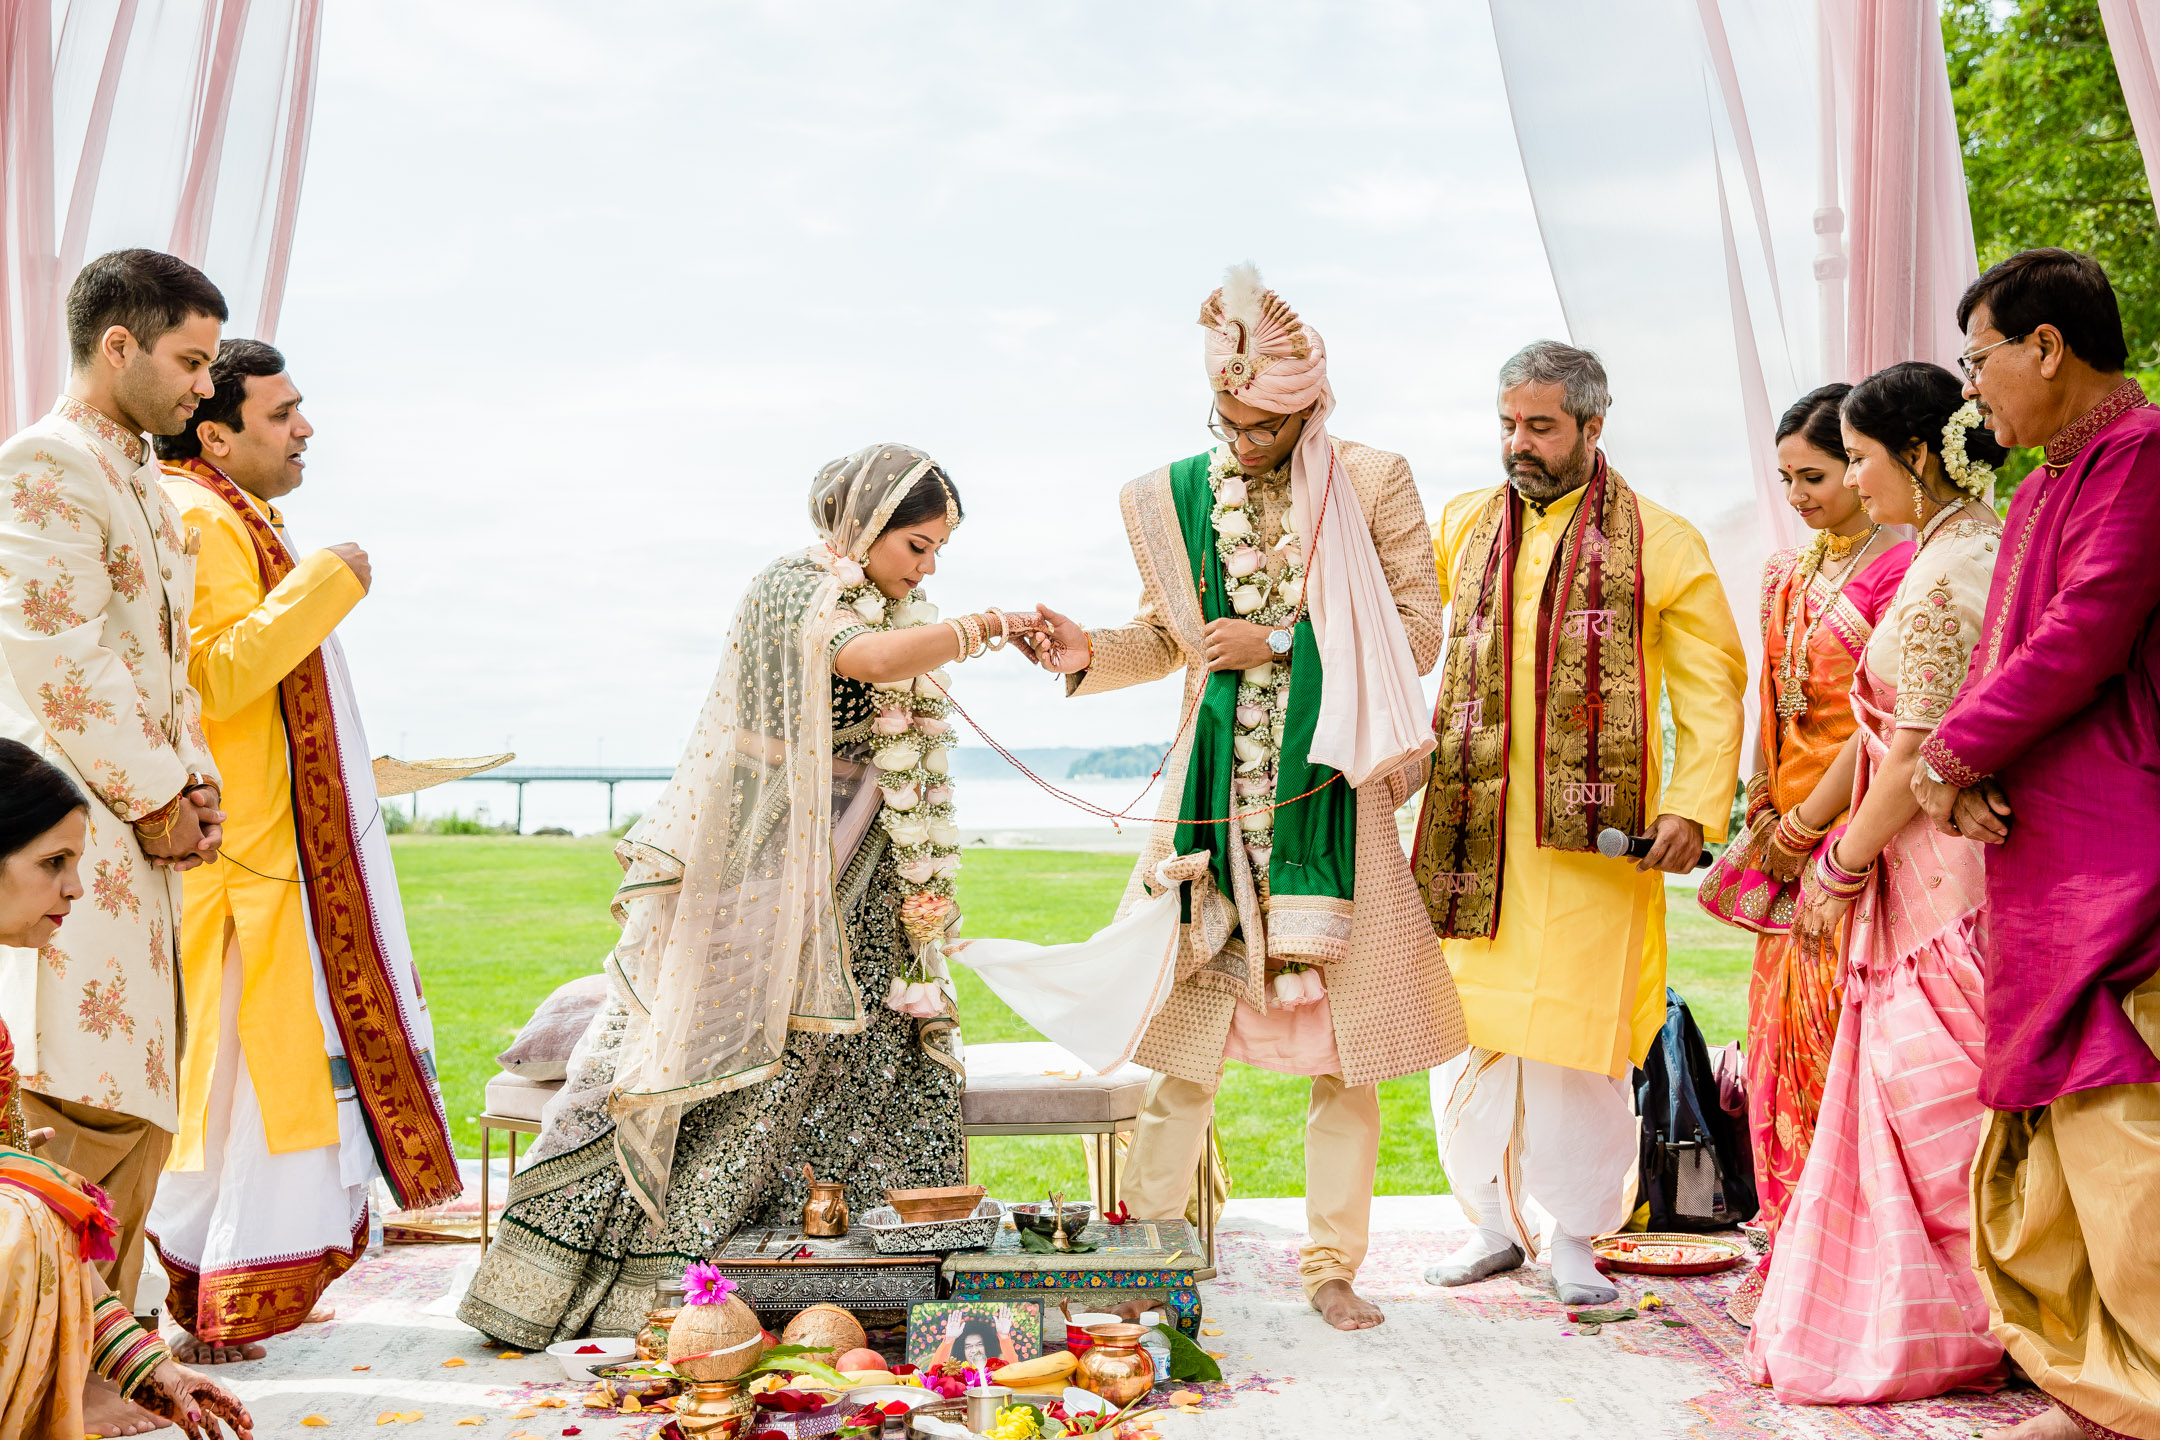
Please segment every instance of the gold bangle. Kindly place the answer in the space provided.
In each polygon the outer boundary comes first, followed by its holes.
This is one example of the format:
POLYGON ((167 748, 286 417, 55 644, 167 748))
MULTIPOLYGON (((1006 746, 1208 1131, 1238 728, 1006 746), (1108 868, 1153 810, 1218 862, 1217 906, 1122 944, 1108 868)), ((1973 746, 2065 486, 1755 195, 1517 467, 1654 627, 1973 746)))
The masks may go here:
POLYGON ((987 623, 985 627, 986 637, 985 644, 987 649, 994 652, 1003 648, 1008 639, 1005 613, 997 607, 988 607, 984 616, 996 616, 998 624, 997 633, 994 638, 989 637, 987 623))

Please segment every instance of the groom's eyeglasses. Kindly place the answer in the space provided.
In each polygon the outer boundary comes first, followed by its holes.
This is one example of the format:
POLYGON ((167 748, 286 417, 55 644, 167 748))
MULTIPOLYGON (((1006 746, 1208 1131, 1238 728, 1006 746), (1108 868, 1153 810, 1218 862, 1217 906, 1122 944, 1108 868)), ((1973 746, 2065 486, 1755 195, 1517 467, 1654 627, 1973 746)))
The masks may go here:
POLYGON ((1975 380, 1985 365, 1984 357, 1995 349, 2027 339, 2031 332, 2026 332, 1961 355, 1957 359, 1958 368, 1968 380, 1975 380))
POLYGON ((1289 415, 1280 416, 1271 424, 1254 427, 1240 427, 1228 421, 1211 405, 1208 429, 1218 439, 1231 445, 1246 444, 1262 447, 1270 446, 1280 439, 1283 429, 1293 417, 1289 415))

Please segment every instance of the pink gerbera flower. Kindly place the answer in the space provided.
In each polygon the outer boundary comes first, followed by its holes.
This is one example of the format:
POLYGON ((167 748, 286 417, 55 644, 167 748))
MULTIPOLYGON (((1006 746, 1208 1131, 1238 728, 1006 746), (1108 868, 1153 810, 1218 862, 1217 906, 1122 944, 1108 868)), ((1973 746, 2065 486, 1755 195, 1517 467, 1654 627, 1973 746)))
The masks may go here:
POLYGON ((738 1287, 736 1282, 726 1277, 716 1265, 700 1262, 689 1265, 684 1274, 686 1304, 716 1306, 726 1304, 738 1287))

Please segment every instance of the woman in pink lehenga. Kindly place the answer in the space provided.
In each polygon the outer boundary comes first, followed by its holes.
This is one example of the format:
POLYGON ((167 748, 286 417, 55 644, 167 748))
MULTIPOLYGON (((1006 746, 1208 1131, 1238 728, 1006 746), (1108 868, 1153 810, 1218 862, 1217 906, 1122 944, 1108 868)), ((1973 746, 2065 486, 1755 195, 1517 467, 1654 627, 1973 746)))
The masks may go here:
POLYGON ((1961 684, 1980 629, 2001 528, 1987 501, 2000 448, 1964 404, 1957 379, 1938 366, 1908 361, 1862 381, 1842 406, 1848 474, 1877 523, 1917 525, 1920 548, 1866 651, 1852 691, 1859 728, 1836 767, 1852 773, 1852 818, 1815 853, 1793 929, 1805 945, 1825 943, 1851 911, 1843 968, 1844 999, 1813 1145, 1783 1222, 1747 1349, 1752 1374, 1790 1403, 1861 1403, 1919 1398, 1995 1378, 2002 1360, 1971 1265, 1968 1174, 1981 1132, 1982 967, 1974 933, 1985 890, 1980 843, 1935 832, 1910 789, 1921 746, 1961 684))

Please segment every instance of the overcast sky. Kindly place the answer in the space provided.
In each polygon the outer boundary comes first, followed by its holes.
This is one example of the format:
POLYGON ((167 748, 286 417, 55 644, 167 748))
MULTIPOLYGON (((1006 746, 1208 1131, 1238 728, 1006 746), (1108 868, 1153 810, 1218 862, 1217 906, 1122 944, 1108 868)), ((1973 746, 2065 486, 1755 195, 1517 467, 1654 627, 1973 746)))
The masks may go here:
MULTIPOLYGON (((1565 333, 1523 181, 1483 0, 1351 4, 1053 3, 586 4, 376 0, 329 7, 304 203, 279 335, 316 427, 308 484, 285 508, 303 543, 358 540, 374 558, 375 591, 342 627, 377 753, 460 754, 515 748, 530 763, 671 764, 710 681, 742 584, 773 557, 808 543, 806 487, 822 462, 877 440, 916 443, 949 467, 971 512, 927 591, 949 610, 1047 602, 1092 624, 1123 620, 1139 590, 1114 500, 1120 484, 1208 443, 1196 312, 1226 264, 1247 258, 1329 342, 1339 434, 1408 455, 1428 505, 1499 477, 1491 399, 1496 366, 1526 340, 1565 333)), ((1078 702, 1008 655, 961 670, 959 697, 1009 747, 1167 739, 1176 697, 1163 686, 1078 702)))

